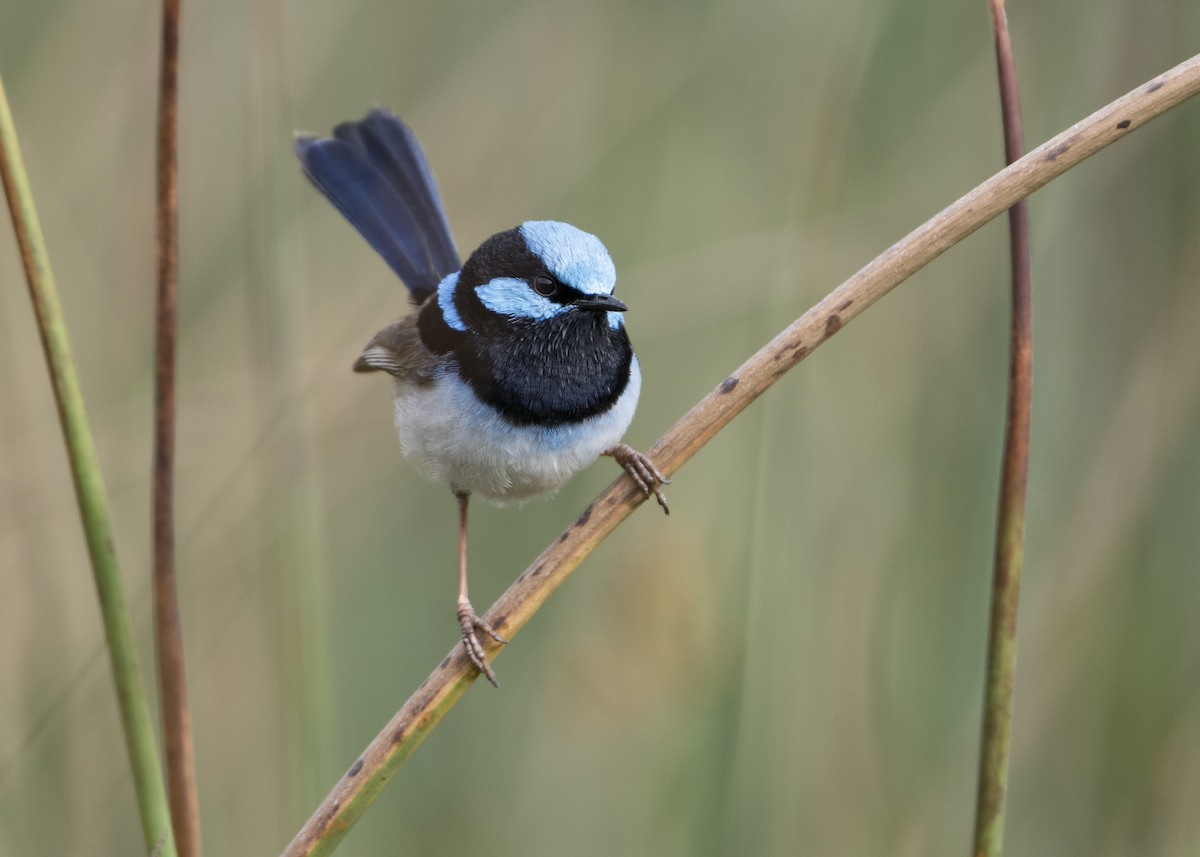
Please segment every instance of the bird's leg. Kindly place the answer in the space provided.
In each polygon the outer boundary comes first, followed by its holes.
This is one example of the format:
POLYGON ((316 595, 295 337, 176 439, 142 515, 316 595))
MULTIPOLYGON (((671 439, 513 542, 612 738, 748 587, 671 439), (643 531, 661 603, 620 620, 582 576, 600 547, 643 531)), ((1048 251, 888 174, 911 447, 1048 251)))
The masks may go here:
POLYGON ((466 552, 467 544, 467 512, 469 492, 463 491, 455 491, 459 509, 459 588, 457 614, 462 631, 463 644, 471 661, 494 686, 498 687, 498 682, 493 671, 487 663, 485 651, 476 634, 476 630, 481 630, 500 643, 508 643, 492 627, 479 618, 469 600, 468 595, 466 552))
POLYGON ((666 515, 670 513, 667 499, 660 486, 670 484, 671 480, 665 476, 648 456, 623 443, 618 443, 602 453, 612 457, 630 476, 647 498, 653 494, 666 515))

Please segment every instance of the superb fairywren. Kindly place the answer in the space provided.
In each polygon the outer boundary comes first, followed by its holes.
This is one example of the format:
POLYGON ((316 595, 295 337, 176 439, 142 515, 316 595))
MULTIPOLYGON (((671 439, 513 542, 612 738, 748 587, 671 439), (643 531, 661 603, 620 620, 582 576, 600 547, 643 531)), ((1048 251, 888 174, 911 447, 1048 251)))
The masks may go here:
POLYGON ((298 135, 294 148, 309 179, 349 220, 406 284, 416 308, 373 336, 353 367, 358 372, 384 371, 394 377, 395 421, 404 454, 430 479, 447 483, 457 498, 459 510, 459 622, 467 655, 494 685, 496 681, 476 632, 507 642, 476 615, 467 595, 466 532, 468 498, 473 492, 498 503, 521 500, 556 489, 602 454, 614 457, 648 497, 652 492, 665 512, 670 511, 660 485, 670 483, 649 458, 619 441, 632 420, 640 389, 640 369, 623 324, 624 303, 613 296, 616 268, 599 239, 563 222, 531 221, 488 238, 462 265, 459 261, 433 175, 414 133, 393 113, 377 108, 360 121, 337 125, 330 140, 298 135))

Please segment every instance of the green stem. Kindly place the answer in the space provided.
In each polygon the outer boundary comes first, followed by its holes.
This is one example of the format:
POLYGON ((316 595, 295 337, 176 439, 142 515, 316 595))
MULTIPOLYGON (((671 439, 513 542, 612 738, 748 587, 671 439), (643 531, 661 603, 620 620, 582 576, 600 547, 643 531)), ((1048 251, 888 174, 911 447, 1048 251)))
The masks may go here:
POLYGON ((83 400, 70 352, 67 333, 3 83, 0 78, 0 172, 13 221, 57 405, 85 535, 93 568, 127 748, 133 773, 147 853, 157 850, 164 857, 174 857, 175 851, 152 718, 138 664, 131 624, 116 555, 107 501, 97 455, 86 418, 83 400))
MULTIPOLYGON (((1000 857, 1002 851, 1012 724, 1020 580, 1022 571, 1031 421, 1032 377, 1032 285, 1028 201, 1022 200, 1009 209, 1012 312, 1010 328, 1010 367, 994 566, 973 852, 978 857, 1000 857)), ((1003 0, 989 0, 995 38, 1007 165, 1025 155, 1016 71, 1003 0)))

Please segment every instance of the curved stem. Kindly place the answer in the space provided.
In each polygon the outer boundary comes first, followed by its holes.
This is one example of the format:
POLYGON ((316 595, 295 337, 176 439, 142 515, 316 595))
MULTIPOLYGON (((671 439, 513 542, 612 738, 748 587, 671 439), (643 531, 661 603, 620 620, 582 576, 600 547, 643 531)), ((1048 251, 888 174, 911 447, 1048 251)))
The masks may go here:
MULTIPOLYGON (((940 254, 1016 203, 1101 149, 1200 91, 1200 59, 1197 55, 1087 117, 974 189, 877 257, 775 337, 687 413, 647 453, 669 477, 738 414, 783 375, 865 309, 940 254)), ((406 760, 479 675, 457 644, 363 752, 284 851, 285 857, 329 854, 406 760)), ((646 498, 624 475, 609 486, 515 581, 483 618, 502 635, 511 639, 580 563, 646 498)))

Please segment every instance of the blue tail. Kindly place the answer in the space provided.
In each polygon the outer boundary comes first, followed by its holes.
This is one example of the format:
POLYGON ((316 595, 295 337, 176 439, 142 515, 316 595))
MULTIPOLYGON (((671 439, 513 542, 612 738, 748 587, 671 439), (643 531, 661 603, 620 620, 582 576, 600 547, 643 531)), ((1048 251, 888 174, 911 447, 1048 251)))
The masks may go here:
POLYGON ((333 140, 298 135, 294 148, 309 179, 358 230, 404 282, 418 305, 436 290, 438 282, 461 267, 431 169, 413 132, 403 121, 386 109, 375 109, 359 122, 347 122, 335 127, 333 140))

